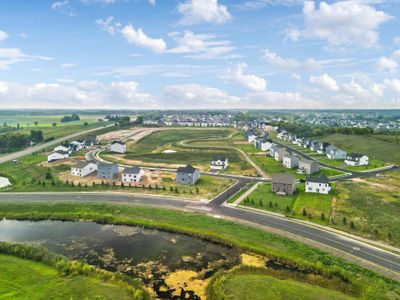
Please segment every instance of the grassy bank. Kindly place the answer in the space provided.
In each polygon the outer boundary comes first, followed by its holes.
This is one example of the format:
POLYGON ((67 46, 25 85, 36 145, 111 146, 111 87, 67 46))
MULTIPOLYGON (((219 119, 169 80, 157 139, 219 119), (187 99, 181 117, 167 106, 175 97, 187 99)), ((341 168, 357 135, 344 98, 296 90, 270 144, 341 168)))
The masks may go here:
POLYGON ((294 266, 301 271, 311 272, 329 279, 350 283, 360 294, 363 298, 372 297, 379 294, 382 299, 390 299, 390 294, 400 296, 400 285, 396 282, 382 277, 371 271, 362 268, 309 246, 260 230, 241 225, 220 219, 212 218, 199 214, 125 205, 71 203, 65 204, 29 204, 1 203, 0 208, 0 218, 37 220, 42 219, 75 220, 92 220, 103 223, 108 223, 145 226, 195 235, 213 241, 236 246, 262 254, 281 264, 294 266))
POLYGON ((7 299, 124 299, 135 299, 139 300, 150 299, 150 297, 138 281, 125 276, 104 271, 80 262, 71 262, 62 256, 54 254, 40 247, 21 244, 0 243, 0 299, 7 299))
POLYGON ((400 172, 385 173, 381 178, 374 178, 362 180, 355 182, 341 182, 337 184, 338 195, 334 215, 334 226, 340 229, 373 239, 381 240, 399 247, 400 245, 400 172))
POLYGON ((321 299, 328 300, 347 300, 356 298, 344 294, 331 289, 312 285, 312 282, 318 281, 322 286, 325 280, 314 275, 303 274, 299 275, 288 271, 276 271, 264 268, 242 267, 231 271, 224 271, 217 274, 211 281, 207 288, 207 300, 231 299, 254 300, 272 299, 277 300, 284 300, 288 299, 299 300, 317 300, 321 299), (292 279, 296 276, 296 280, 292 279))
POLYGON ((298 185, 296 193, 292 196, 276 196, 271 190, 271 185, 263 183, 255 191, 244 200, 241 204, 252 207, 266 210, 283 214, 293 217, 310 221, 325 225, 328 225, 329 217, 333 195, 333 194, 324 195, 320 194, 308 193, 304 192, 304 184, 298 185))

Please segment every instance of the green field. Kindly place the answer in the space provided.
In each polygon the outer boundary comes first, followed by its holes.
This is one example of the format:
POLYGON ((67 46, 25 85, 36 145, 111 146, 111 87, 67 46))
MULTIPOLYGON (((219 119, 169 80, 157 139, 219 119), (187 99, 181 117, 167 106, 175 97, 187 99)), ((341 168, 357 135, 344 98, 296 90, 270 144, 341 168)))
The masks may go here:
MULTIPOLYGON (((237 246, 266 256, 271 259, 277 259, 280 263, 298 267, 304 270, 309 270, 315 285, 331 286, 336 290, 350 294, 357 294, 363 299, 395 299, 400 296, 400 286, 398 282, 386 279, 371 271, 367 270, 304 244, 260 230, 217 218, 212 218, 201 214, 181 212, 172 210, 140 207, 141 206, 79 203, 8 203, 2 202, 0 206, 0 218, 15 219, 15 218, 32 219, 89 220, 105 223, 135 225, 157 228, 195 235, 213 241, 217 241, 226 245, 237 246)), ((291 270, 292 276, 295 276, 296 272, 291 270)))
POLYGON ((373 239, 382 240, 396 246, 400 246, 400 172, 383 174, 383 178, 367 179, 363 182, 341 182, 337 184, 337 189, 338 193, 336 207, 334 215, 334 226, 340 229, 358 234, 373 239), (346 217, 346 222, 343 221, 346 217))
POLYGON ((64 123, 60 122, 61 118, 65 115, 36 115, 38 116, 32 115, 0 115, 0 124, 7 123, 7 125, 15 126, 19 123, 21 127, 51 127, 53 123, 57 123, 57 126, 61 126, 80 125, 84 124, 85 122, 89 123, 95 123, 99 118, 104 117, 99 115, 79 115, 81 120, 77 121, 65 122, 64 123), (35 122, 38 122, 36 126, 35 122))
POLYGON ((16 257, 8 255, 0 254, 0 299, 98 299, 134 299, 128 290, 116 284, 105 282, 100 279, 81 275, 74 275, 66 276, 61 274, 55 269, 42 263, 16 257))
POLYGON ((287 215, 292 217, 309 220, 324 225, 328 225, 332 199, 333 195, 332 194, 326 195, 310 193, 306 193, 304 190, 304 184, 297 185, 297 192, 292 196, 279 196, 274 194, 271 190, 271 184, 262 184, 246 199, 241 203, 247 206, 279 213, 287 215), (322 214, 324 214, 324 218, 321 218, 322 214), (305 215, 303 215, 305 209, 305 215))
MULTIPOLYGON (((354 135, 333 134, 325 137, 318 138, 318 140, 325 141, 333 144, 338 147, 343 149, 349 152, 356 152, 363 153, 367 155, 372 159, 378 161, 400 164, 400 144, 396 143, 396 140, 394 136, 365 135, 362 136, 354 135)), ((370 164, 374 164, 373 162, 370 164)))

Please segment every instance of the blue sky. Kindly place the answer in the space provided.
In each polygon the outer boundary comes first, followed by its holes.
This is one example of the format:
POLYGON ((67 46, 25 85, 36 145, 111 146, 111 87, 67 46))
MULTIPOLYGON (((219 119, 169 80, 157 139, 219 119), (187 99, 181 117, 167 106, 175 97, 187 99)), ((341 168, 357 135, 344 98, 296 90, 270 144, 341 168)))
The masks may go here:
POLYGON ((400 108, 400 5, 398 1, 371 0, 333 1, 322 2, 290 0, 106 0, 15 1, 0 0, 0 108, 139 108, 340 108, 400 108))

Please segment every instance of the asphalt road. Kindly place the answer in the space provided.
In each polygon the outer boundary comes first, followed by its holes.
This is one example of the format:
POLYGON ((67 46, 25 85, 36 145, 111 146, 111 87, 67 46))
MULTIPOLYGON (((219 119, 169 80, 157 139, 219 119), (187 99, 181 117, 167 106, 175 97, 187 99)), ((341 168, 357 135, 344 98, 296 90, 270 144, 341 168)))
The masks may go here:
POLYGON ((18 159, 25 156, 33 153, 50 147, 61 143, 66 140, 70 140, 86 134, 94 132, 107 127, 114 126, 114 124, 110 124, 112 125, 107 125, 102 127, 98 127, 91 129, 83 131, 78 132, 67 136, 50 141, 46 143, 35 145, 37 146, 30 147, 20 151, 16 152, 0 157, 0 163, 2 163, 14 160, 14 159, 18 159))
MULTIPOLYGON (((284 218, 252 211, 220 205, 226 200, 224 196, 217 197, 215 201, 207 204, 174 198, 170 198, 153 196, 130 195, 111 193, 33 193, 29 194, 19 193, 0 193, 0 202, 20 202, 24 201, 35 202, 55 202, 59 201, 66 202, 72 201, 93 202, 100 203, 105 202, 134 204, 167 208, 183 209, 187 211, 193 211, 208 214, 212 214, 241 221, 249 222, 255 225, 261 225, 290 233, 302 238, 313 241, 319 244, 332 248, 356 259, 364 261, 363 266, 370 267, 394 278, 400 280, 400 256, 380 249, 362 242, 316 227, 308 226, 304 224, 284 218)), ((238 187, 244 182, 239 182, 238 187)))

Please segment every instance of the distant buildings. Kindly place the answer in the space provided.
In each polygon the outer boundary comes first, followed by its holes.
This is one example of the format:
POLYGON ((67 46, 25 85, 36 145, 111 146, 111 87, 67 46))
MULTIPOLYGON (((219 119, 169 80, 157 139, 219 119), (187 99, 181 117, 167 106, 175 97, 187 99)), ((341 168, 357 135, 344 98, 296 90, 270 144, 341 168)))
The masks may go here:
POLYGON ((198 169, 195 168, 190 165, 189 165, 185 167, 181 167, 177 169, 176 179, 176 183, 179 184, 193 185, 198 181, 200 177, 200 173, 198 169))
POLYGON ((329 149, 328 149, 326 154, 329 159, 336 160, 344 160, 346 157, 347 152, 341 149, 337 148, 333 146, 329 149))
POLYGON ((292 195, 295 193, 296 189, 296 179, 293 175, 285 173, 274 173, 272 177, 272 192, 278 195, 292 195))
POLYGON ((289 169, 291 169, 297 167, 299 163, 299 157, 295 155, 288 154, 283 156, 283 166, 289 169))
POLYGON ((61 150, 57 150, 59 151, 55 151, 49 154, 47 158, 48 162, 51 162, 59 160, 63 160, 69 157, 69 153, 61 150))
POLYGON ((312 174, 317 172, 320 170, 318 161, 310 160, 302 158, 299 162, 298 171, 299 174, 312 174))
POLYGON ((322 176, 316 177, 308 176, 306 180, 305 191, 305 192, 310 193, 328 194, 331 190, 331 187, 329 183, 329 179, 324 175, 320 175, 322 176))

